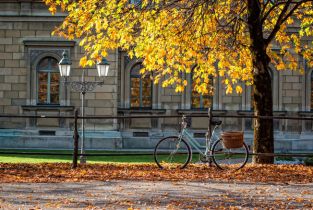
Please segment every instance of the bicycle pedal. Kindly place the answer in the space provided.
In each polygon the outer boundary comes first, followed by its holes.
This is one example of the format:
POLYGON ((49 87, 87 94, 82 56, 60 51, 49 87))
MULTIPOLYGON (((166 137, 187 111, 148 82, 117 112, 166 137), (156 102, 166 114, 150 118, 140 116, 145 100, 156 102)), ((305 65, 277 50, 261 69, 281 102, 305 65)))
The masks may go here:
POLYGON ((207 159, 204 157, 199 159, 204 163, 207 163, 211 161, 212 160, 207 159))

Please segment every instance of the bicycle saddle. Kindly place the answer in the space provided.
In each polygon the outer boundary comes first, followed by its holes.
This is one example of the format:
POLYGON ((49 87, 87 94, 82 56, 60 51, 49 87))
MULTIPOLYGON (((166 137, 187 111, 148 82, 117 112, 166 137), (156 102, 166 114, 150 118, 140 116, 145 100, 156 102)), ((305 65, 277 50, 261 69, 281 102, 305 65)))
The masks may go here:
POLYGON ((212 120, 211 123, 211 125, 216 125, 214 126, 218 125, 221 125, 222 123, 222 121, 220 120, 212 120))

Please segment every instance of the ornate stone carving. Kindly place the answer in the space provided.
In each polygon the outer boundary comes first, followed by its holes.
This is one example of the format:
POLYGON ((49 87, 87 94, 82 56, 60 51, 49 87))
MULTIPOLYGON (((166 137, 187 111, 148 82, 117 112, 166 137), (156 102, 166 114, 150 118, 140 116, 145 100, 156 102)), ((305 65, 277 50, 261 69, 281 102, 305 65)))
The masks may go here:
POLYGON ((126 69, 126 67, 130 61, 131 60, 129 56, 127 55, 125 55, 124 58, 124 69, 126 69))
MULTIPOLYGON (((30 49, 29 54, 30 65, 32 66, 38 57, 43 54, 55 54, 59 56, 61 59, 62 55, 62 54, 64 50, 62 49, 54 49, 56 50, 52 49, 30 49)), ((69 50, 66 50, 68 54, 69 54, 69 50)))

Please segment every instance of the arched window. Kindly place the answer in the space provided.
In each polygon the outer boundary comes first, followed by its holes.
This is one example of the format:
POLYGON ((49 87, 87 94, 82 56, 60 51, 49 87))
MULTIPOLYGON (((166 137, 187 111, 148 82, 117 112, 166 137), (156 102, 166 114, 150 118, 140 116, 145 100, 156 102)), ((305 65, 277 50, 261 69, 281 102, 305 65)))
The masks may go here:
MULTIPOLYGON (((213 95, 209 93, 204 95, 203 95, 199 93, 194 89, 195 85, 195 84, 194 80, 192 83, 191 96, 191 108, 194 109, 203 109, 211 107, 213 103, 213 95)), ((210 78, 210 80, 209 84, 212 85, 213 85, 213 78, 210 78)), ((210 89, 211 87, 212 86, 207 87, 210 89)))
POLYGON ((140 73, 140 69, 144 68, 143 67, 141 63, 137 63, 131 68, 130 77, 130 87, 131 85, 130 94, 130 102, 131 100, 130 107, 133 108, 152 108, 152 82, 149 75, 146 75, 144 78, 140 73))
POLYGON ((141 4, 141 0, 129 0, 130 5, 131 4, 135 4, 136 5, 141 4))
POLYGON ((58 62, 55 58, 51 57, 46 57, 42 59, 38 62, 37 69, 37 103, 40 104, 48 104, 55 105, 59 104, 59 87, 60 77, 58 67, 58 62))
POLYGON ((312 70, 311 77, 311 111, 313 111, 313 72, 312 70))

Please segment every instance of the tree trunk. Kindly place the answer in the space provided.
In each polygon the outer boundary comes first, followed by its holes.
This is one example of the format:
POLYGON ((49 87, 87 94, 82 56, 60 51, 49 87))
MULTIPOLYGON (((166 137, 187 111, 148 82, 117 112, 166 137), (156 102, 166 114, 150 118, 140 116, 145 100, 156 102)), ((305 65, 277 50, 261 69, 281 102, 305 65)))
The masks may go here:
MULTIPOLYGON (((254 74, 253 96, 254 114, 256 116, 272 116, 273 111, 272 96, 271 78, 268 71, 268 67, 263 65, 262 59, 258 58, 257 62, 256 70, 254 74)), ((273 123, 273 119, 264 119, 256 118, 254 121, 254 136, 253 153, 274 153, 273 123)), ((273 157, 267 156, 253 156, 253 163, 273 163, 273 157)))
MULTIPOLYGON (((273 116, 272 88, 272 84, 271 79, 269 72, 269 65, 270 61, 269 57, 266 52, 266 45, 263 36, 262 26, 260 16, 260 4, 258 0, 248 0, 248 9, 249 13, 248 17, 248 21, 251 44, 250 50, 252 54, 253 70, 253 79, 254 83, 253 88, 253 96, 254 116, 273 116)), ((256 118, 254 121, 254 136, 253 153, 274 153, 273 123, 273 119, 264 119, 256 118)), ((253 156, 253 163, 273 163, 273 156, 253 156)))

